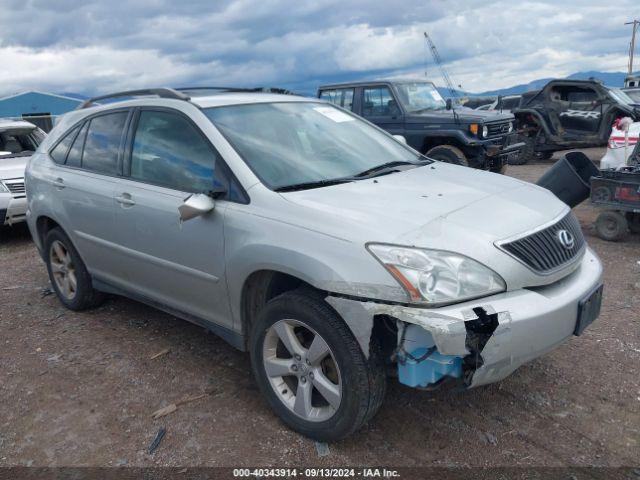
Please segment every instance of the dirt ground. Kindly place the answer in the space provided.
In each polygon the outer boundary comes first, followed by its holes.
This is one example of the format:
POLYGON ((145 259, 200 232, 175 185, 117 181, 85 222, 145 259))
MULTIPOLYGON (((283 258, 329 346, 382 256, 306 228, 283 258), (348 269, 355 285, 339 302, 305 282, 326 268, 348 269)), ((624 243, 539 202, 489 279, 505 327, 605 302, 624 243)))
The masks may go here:
MULTIPOLYGON (((330 455, 320 457, 311 441, 285 428, 262 400, 252 378, 248 356, 196 326, 127 299, 113 298, 96 310, 78 314, 64 309, 53 295, 42 295, 49 284, 44 265, 38 256, 25 227, 0 232, 0 466, 32 465, 37 466, 314 466, 637 466, 640 462, 640 235, 632 235, 623 243, 607 243, 595 237, 592 226, 597 211, 586 202, 575 209, 589 242, 605 265, 605 296, 601 317, 580 338, 572 338, 557 350, 521 368, 501 383, 465 392, 411 390, 391 381, 383 408, 370 424, 349 439, 329 445, 330 455), (171 403, 207 391, 210 395, 180 406, 172 413, 155 421, 150 414, 171 403), (167 433, 154 454, 146 452, 161 425, 167 433), (151 356, 166 349, 170 352, 150 360, 151 356)), ((509 168, 507 174, 534 182, 552 162, 509 168)), ((602 151, 591 151, 592 158, 600 158, 602 151)))

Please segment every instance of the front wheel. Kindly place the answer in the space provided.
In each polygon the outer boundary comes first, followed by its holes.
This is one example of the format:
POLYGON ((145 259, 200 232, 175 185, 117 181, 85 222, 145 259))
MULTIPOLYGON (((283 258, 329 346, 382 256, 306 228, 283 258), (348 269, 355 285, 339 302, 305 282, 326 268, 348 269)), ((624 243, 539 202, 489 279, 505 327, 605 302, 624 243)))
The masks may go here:
POLYGON ((430 158, 444 162, 464 166, 469 166, 468 160, 462 151, 456 147, 449 145, 440 145, 430 149, 425 155, 430 158))
POLYGON ((253 329, 250 344, 252 366, 259 388, 276 414, 291 428, 315 440, 334 441, 353 433, 372 417, 380 407, 384 394, 386 382, 382 365, 374 355, 366 359, 353 335, 346 325, 321 296, 312 291, 303 289, 285 293, 271 300, 261 313, 253 329))

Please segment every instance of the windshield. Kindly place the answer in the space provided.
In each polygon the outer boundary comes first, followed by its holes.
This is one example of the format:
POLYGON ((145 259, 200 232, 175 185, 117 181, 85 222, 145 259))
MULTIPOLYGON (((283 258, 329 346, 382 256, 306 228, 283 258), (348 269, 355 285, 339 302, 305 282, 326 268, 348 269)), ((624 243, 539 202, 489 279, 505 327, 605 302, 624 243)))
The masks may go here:
POLYGON ((401 102, 407 112, 414 112, 422 110, 442 110, 446 108, 446 102, 433 84, 425 82, 416 82, 412 83, 399 83, 395 85, 401 102))
POLYGON ((330 181, 352 177, 380 166, 394 162, 405 163, 425 162, 426 158, 395 140, 390 136, 356 117, 328 104, 311 102, 284 102, 241 105, 209 108, 203 111, 234 147, 247 164, 267 187, 276 190, 295 185, 330 181))
POLYGON ((633 99, 625 92, 619 89, 615 88, 609 88, 609 91, 611 94, 618 102, 630 105, 638 103, 638 101, 634 99, 633 99))
POLYGON ((36 150, 38 146, 30 134, 32 132, 16 131, 6 131, 4 132, 0 132, 0 160, 3 158, 30 155, 36 150))

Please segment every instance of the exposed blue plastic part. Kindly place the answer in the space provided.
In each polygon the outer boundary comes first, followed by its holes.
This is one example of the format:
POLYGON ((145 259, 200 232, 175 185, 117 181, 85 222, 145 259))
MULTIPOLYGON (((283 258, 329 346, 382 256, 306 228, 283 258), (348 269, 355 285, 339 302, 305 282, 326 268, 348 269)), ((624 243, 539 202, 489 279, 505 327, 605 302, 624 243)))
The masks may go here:
MULTIPOLYGON (((437 382, 446 376, 457 378, 462 377, 462 358, 457 356, 443 355, 435 351, 422 362, 416 362, 410 358, 406 358, 398 362, 398 367, 399 381, 404 384, 411 387, 424 387, 437 382)), ((418 359, 428 351, 428 348, 421 347, 410 352, 412 356, 418 359)))

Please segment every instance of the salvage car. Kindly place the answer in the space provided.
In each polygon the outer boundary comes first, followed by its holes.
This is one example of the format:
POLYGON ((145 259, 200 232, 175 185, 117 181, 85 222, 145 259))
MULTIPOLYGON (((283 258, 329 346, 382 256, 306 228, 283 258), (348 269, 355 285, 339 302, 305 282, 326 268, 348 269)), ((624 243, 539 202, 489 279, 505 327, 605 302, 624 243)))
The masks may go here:
POLYGON ((611 132, 611 126, 617 118, 628 116, 637 121, 640 117, 633 100, 620 89, 610 88, 595 80, 552 80, 541 89, 523 94, 520 105, 512 110, 516 120, 516 127, 525 145, 521 155, 511 162, 515 164, 523 164, 535 158, 550 158, 555 151, 578 148, 606 146, 611 132))
POLYGON ((431 160, 358 116, 320 100, 287 95, 236 91, 200 92, 161 88, 121 93, 89 100, 78 110, 65 114, 32 158, 27 169, 28 225, 59 301, 72 311, 96 307, 107 292, 139 300, 213 331, 238 349, 249 351, 254 377, 267 402, 286 425, 311 438, 330 441, 348 436, 372 418, 383 403, 388 370, 395 370, 401 384, 430 389, 448 380, 471 388, 502 380, 523 364, 553 349, 573 335, 579 335, 598 316, 602 290, 600 261, 586 243, 579 225, 569 208, 546 189, 512 178, 431 160), (107 99, 111 103, 95 106, 94 102, 107 99))
POLYGON ((24 182, 24 175, 27 162, 45 136, 44 132, 29 122, 18 120, 0 119, 0 227, 25 222, 27 205, 24 182))
POLYGON ((512 134, 514 117, 510 114, 490 111, 474 110, 464 107, 457 107, 450 101, 445 101, 433 83, 420 80, 391 80, 325 85, 319 88, 317 96, 355 113, 392 134, 402 136, 411 147, 431 158, 441 161, 501 173, 508 160, 517 157, 523 145, 516 142, 516 136, 512 134))

